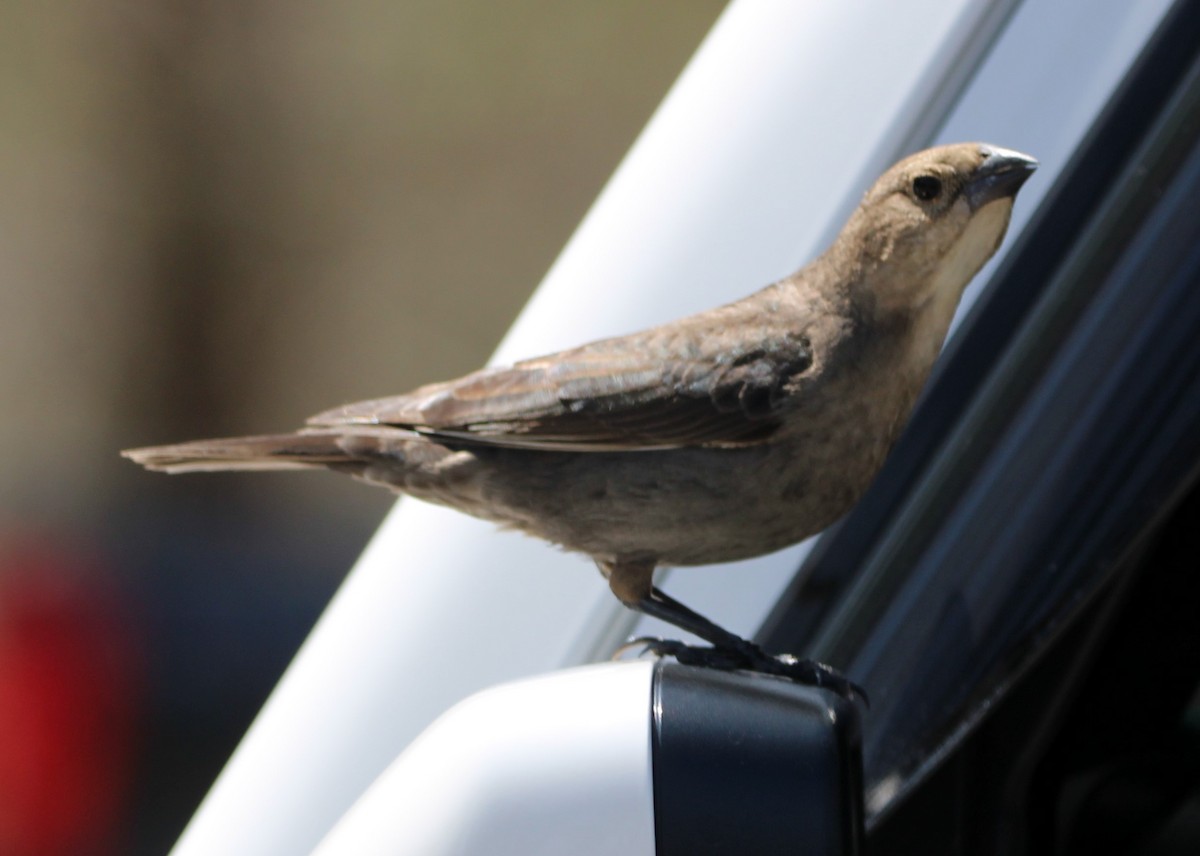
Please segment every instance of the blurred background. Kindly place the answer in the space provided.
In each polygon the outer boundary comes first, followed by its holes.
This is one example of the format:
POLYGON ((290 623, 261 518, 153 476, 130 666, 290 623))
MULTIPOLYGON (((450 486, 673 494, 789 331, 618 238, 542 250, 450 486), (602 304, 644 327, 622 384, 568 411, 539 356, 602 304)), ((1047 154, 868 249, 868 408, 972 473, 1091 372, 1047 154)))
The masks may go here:
POLYGON ((0 440, 0 854, 160 854, 168 850, 313 622, 391 503, 391 497, 331 474, 215 475, 173 479, 143 472, 116 456, 119 449, 205 436, 291 429, 314 411, 464 373, 484 362, 721 10, 723 0, 472 3, 232 0, 110 0, 98 3, 6 3, 0 6, 0 440))

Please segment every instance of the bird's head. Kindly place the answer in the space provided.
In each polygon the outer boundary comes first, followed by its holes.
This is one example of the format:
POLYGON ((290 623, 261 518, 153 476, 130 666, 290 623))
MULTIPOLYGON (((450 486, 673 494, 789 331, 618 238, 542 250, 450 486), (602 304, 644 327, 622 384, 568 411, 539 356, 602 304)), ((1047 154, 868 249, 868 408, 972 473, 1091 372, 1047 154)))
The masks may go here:
POLYGON ((948 323, 964 287, 1000 245, 1007 227, 1015 194, 1038 165, 1035 159, 1017 152, 986 144, 966 143, 931 148, 912 155, 887 170, 867 193, 834 247, 861 272, 861 281, 877 310, 911 312, 932 308, 948 323))

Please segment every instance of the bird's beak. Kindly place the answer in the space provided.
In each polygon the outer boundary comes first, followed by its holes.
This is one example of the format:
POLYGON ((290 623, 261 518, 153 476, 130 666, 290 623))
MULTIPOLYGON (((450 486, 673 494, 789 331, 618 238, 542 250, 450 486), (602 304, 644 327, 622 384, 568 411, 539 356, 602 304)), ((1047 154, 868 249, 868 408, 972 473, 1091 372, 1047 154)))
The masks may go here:
POLYGON ((1038 161, 1030 156, 1011 150, 989 145, 982 145, 981 150, 985 158, 966 185, 965 194, 972 211, 976 211, 991 202, 1003 198, 1014 196, 1020 188, 1038 166, 1038 161))

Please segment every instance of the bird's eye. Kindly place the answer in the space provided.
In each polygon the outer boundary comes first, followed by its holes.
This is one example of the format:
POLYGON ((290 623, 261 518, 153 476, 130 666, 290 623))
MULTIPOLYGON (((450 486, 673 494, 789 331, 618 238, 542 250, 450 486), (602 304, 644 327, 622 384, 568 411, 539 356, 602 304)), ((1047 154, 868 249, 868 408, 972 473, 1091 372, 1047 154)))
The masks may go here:
POLYGON ((913 194, 919 199, 925 201, 929 201, 938 197, 942 191, 942 183, 938 178, 928 175, 923 175, 915 178, 912 185, 913 194))

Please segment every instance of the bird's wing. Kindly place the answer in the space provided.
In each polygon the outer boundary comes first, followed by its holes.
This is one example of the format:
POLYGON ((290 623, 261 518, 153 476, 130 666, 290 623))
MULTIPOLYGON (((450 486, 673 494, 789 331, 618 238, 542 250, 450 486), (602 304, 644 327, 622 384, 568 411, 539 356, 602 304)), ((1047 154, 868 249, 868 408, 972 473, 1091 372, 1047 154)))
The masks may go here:
POLYGON ((739 329, 739 340, 754 340, 753 346, 731 346, 711 329, 668 327, 590 345, 502 368, 485 369, 450 382, 423 387, 407 395, 361 402, 323 413, 309 420, 310 426, 383 425, 405 428, 442 439, 486 445, 578 451, 640 450, 695 445, 743 445, 763 441, 777 428, 780 408, 813 363, 812 348, 804 336, 776 331, 753 337, 754 330, 739 329))

